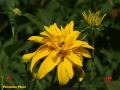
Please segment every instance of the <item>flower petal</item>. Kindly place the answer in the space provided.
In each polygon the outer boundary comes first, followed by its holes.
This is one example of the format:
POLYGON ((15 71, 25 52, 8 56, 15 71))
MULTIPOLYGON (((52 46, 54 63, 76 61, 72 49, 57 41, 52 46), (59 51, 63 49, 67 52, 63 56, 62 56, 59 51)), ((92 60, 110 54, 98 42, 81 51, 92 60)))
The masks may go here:
POLYGON ((28 38, 28 40, 40 43, 43 42, 43 38, 45 37, 36 36, 32 36, 28 38))
POLYGON ((106 16, 106 12, 102 17, 101 23, 106 16))
POLYGON ((48 56, 46 58, 42 63, 38 71, 37 76, 38 79, 42 79, 45 75, 55 68, 55 67, 60 61, 60 57, 56 57, 57 51, 52 51, 54 52, 50 52, 52 53, 48 56), (54 59, 55 59, 55 60, 54 61, 54 59))
POLYGON ((71 34, 73 34, 73 39, 76 40, 80 33, 79 31, 75 31, 71 34))
POLYGON ((59 28, 58 28, 56 23, 52 24, 54 25, 50 25, 50 27, 44 26, 45 29, 47 33, 48 34, 53 37, 56 35, 60 34, 61 32, 59 28))
POLYGON ((73 45, 75 40, 76 40, 80 33, 79 31, 74 31, 68 35, 67 36, 64 40, 64 49, 68 49, 73 45))
POLYGON ((34 57, 33 57, 30 67, 31 72, 32 72, 34 65, 42 58, 48 55, 50 52, 48 49, 42 49, 36 52, 34 57))
POLYGON ((74 41, 74 43, 71 47, 71 48, 82 47, 91 49, 95 49, 93 47, 88 44, 88 43, 84 41, 83 41, 78 40, 74 41))
POLYGON ((41 35, 50 37, 50 35, 45 31, 44 31, 39 34, 41 35))
POLYGON ((32 53, 24 54, 22 58, 23 63, 24 62, 26 62, 30 61, 30 60, 34 55, 35 53, 34 52, 32 53))
POLYGON ((73 31, 74 23, 72 20, 70 23, 66 25, 64 29, 60 30, 62 31, 62 35, 65 39, 68 34, 69 36, 69 33, 73 31))
POLYGON ((91 58, 91 56, 88 50, 84 49, 85 48, 81 48, 80 47, 79 52, 82 56, 87 58, 91 58))
POLYGON ((70 21, 70 23, 65 26, 65 30, 68 31, 67 33, 71 32, 72 30, 73 32, 74 22, 75 21, 70 21))
POLYGON ((61 32, 56 23, 55 23, 49 27, 52 29, 53 29, 53 30, 56 34, 60 34, 61 32))
POLYGON ((80 75, 79 80, 80 82, 84 79, 85 75, 85 74, 84 70, 80 67, 80 75))
POLYGON ((82 61, 82 57, 78 56, 78 55, 73 53, 72 51, 70 54, 66 56, 70 61, 76 65, 81 66, 83 66, 82 61))
POLYGON ((72 63, 66 58, 64 58, 64 63, 66 71, 70 79, 72 79, 74 74, 73 69, 72 63))
POLYGON ((75 39, 79 36, 80 32, 78 31, 74 31, 68 35, 67 36, 65 39, 66 44, 67 43, 72 40, 77 40, 75 39))
POLYGON ((87 21, 88 17, 85 11, 82 13, 82 14, 85 20, 87 21))
POLYGON ((58 77, 59 83, 60 85, 64 85, 68 83, 69 79, 69 77, 66 71, 64 62, 62 62, 58 65, 57 70, 58 77))

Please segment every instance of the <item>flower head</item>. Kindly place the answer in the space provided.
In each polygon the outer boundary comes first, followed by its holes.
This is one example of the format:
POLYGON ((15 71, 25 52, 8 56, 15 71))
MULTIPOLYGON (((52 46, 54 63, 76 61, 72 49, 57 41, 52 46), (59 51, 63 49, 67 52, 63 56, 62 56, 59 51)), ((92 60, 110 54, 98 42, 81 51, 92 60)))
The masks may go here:
POLYGON ((14 8, 13 11, 14 15, 16 15, 21 16, 21 12, 19 8, 14 8))
POLYGON ((105 13, 102 17, 100 14, 100 11, 95 12, 97 13, 92 13, 89 9, 89 13, 87 15, 85 11, 82 13, 83 16, 88 25, 92 27, 99 27, 101 24, 103 20, 106 15, 105 13))
POLYGON ((65 26, 65 28, 61 27, 61 29, 59 29, 57 25, 55 23, 49 27, 45 26, 45 31, 41 32, 39 36, 32 36, 28 38, 28 40, 39 43, 41 43, 41 46, 35 51, 31 53, 25 54, 23 56, 23 61, 26 62, 31 60, 30 71, 33 72, 33 67, 34 69, 35 64, 43 58, 45 59, 43 61, 39 68, 38 72, 34 75, 39 79, 41 79, 43 78, 51 71, 56 67, 57 67, 57 72, 59 83, 62 85, 67 84, 69 80, 73 78, 74 72, 73 67, 81 67, 83 66, 82 61, 83 63, 83 57, 91 58, 91 56, 87 48, 92 49, 94 48, 87 43, 87 42, 79 40, 76 40, 80 33, 79 31, 73 31, 74 26, 74 22, 72 20, 70 23, 65 26))

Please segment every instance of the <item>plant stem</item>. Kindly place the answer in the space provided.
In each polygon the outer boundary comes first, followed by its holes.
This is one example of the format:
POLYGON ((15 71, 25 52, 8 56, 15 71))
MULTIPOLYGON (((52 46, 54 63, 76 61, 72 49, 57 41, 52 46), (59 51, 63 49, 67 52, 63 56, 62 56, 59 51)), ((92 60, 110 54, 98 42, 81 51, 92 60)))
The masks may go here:
POLYGON ((42 90, 42 88, 40 83, 37 79, 36 82, 38 84, 39 90, 42 90))
POLYGON ((56 67, 55 70, 53 72, 53 77, 52 75, 51 84, 50 82, 51 86, 54 82, 56 75, 56 67))
POLYGON ((30 84, 31 90, 34 90, 36 83, 36 81, 34 80, 32 81, 31 82, 31 86, 30 84))
POLYGON ((13 25, 11 25, 12 30, 13 42, 15 39, 15 29, 13 25))
MULTIPOLYGON (((25 64, 26 72, 26 77, 25 82, 26 86, 28 86, 27 81, 27 63, 25 64)), ((27 90, 27 89, 26 88, 26 90, 27 90)))
MULTIPOLYGON (((91 67, 91 80, 93 83, 93 72, 94 74, 93 69, 94 57, 94 49, 92 50, 92 54, 91 67)), ((94 43, 95 43, 94 34, 94 30, 95 29, 91 28, 92 29, 91 36, 91 40, 92 38, 91 42, 93 47, 95 46, 94 43)))
POLYGON ((3 90, 3 86, 2 88, 3 84, 3 75, 1 66, 0 65, 0 70, 1 76, 0 74, 1 78, 1 90, 3 90))
MULTIPOLYGON (((94 30, 92 28, 92 34, 91 32, 92 40, 92 46, 94 47, 95 46, 94 43, 95 43, 94 36, 94 30)), ((94 48, 92 51, 92 63, 94 60, 94 48)))
POLYGON ((82 83, 78 82, 78 90, 80 90, 80 84, 82 83))
POLYGON ((11 14, 9 14, 8 18, 9 16, 9 21, 11 25, 12 34, 13 40, 14 43, 15 39, 15 19, 14 21, 15 17, 15 16, 11 14))

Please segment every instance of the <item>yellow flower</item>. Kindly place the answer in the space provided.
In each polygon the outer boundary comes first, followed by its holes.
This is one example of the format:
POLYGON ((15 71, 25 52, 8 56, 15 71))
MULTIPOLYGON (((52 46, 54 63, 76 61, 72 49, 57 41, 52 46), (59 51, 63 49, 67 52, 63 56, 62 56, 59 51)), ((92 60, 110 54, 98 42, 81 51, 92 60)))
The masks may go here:
POLYGON ((28 40, 39 43, 42 45, 34 52, 26 54, 23 55, 23 61, 26 62, 30 61, 31 59, 30 71, 33 72, 33 69, 35 65, 39 61, 43 58, 45 59, 43 61, 39 68, 38 72, 34 75, 39 79, 41 79, 43 78, 51 71, 56 67, 57 67, 57 72, 59 83, 59 84, 64 85, 68 83, 71 78, 72 80, 74 73, 73 66, 81 67, 83 66, 82 61, 83 63, 83 57, 91 58, 91 56, 89 52, 86 48, 92 49, 94 48, 87 43, 87 42, 79 40, 76 40, 80 33, 79 31, 73 31, 74 26, 74 22, 72 20, 70 23, 65 26, 65 28, 61 27, 61 29, 59 29, 55 23, 49 27, 45 26, 45 31, 41 32, 39 36, 32 36, 28 38, 28 40))
POLYGON ((20 17, 22 13, 21 13, 20 9, 16 8, 14 8, 13 11, 14 15, 19 15, 20 17))
POLYGON ((98 11, 95 13, 91 13, 90 9, 88 14, 86 14, 85 10, 82 14, 85 20, 88 24, 89 26, 94 27, 99 27, 101 24, 103 20, 106 15, 105 13, 102 17, 100 14, 100 11, 98 11))

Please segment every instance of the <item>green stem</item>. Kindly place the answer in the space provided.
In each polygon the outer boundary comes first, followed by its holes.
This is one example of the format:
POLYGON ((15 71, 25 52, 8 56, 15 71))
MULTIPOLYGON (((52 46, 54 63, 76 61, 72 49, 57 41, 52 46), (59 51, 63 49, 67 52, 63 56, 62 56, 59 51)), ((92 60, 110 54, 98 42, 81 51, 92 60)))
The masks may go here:
MULTIPOLYGON (((94 74, 93 69, 94 55, 94 49, 92 50, 92 54, 91 67, 91 81, 93 81, 93 72, 94 74)), ((94 36, 94 31, 92 27, 91 30, 92 28, 91 36, 92 42, 91 40, 92 44, 93 48, 95 45, 94 46, 95 41, 94 36)))
POLYGON ((1 76, 0 74, 1 78, 1 88, 2 86, 1 90, 3 90, 3 86, 2 88, 3 84, 3 75, 1 66, 0 65, 0 70, 1 76))
MULTIPOLYGON (((28 80, 27 77, 27 63, 25 64, 26 72, 26 77, 25 82, 26 86, 28 86, 27 81, 28 80)), ((25 89, 27 90, 27 88, 25 89)))
POLYGON ((78 82, 78 90, 80 90, 80 84, 82 83, 78 82))
POLYGON ((34 89, 35 84, 35 80, 31 80, 33 81, 30 81, 30 85, 31 89, 34 89))
POLYGON ((9 14, 9 21, 11 25, 12 35, 13 39, 13 43, 15 40, 15 19, 14 21, 15 17, 15 16, 11 14, 9 14))
POLYGON ((38 84, 39 90, 42 90, 42 88, 40 83, 37 79, 36 82, 38 84))
MULTIPOLYGON (((92 28, 92 46, 94 47, 95 46, 94 43, 95 43, 94 36, 94 30, 92 28)), ((94 60, 94 48, 92 51, 92 63, 94 60)))
POLYGON ((15 30, 14 26, 10 26, 12 27, 12 31, 13 41, 15 40, 15 30))
POLYGON ((53 70, 53 75, 51 81, 51 86, 53 84, 56 76, 56 67, 54 71, 53 70))

